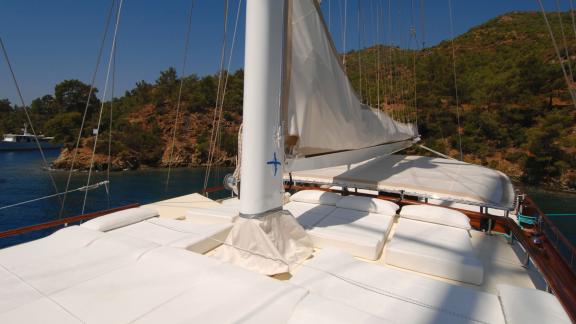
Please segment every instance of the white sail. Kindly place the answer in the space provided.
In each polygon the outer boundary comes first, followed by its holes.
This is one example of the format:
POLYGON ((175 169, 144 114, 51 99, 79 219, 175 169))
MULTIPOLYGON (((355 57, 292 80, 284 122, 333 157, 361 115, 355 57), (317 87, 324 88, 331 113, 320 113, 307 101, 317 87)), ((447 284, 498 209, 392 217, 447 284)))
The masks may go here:
MULTIPOLYGON (((365 150, 357 159, 367 159, 383 153, 373 148, 394 143, 397 148, 399 142, 406 141, 409 145, 412 139, 418 136, 415 125, 395 121, 387 114, 362 104, 351 85, 343 68, 320 12, 318 3, 314 0, 295 0, 290 2, 288 34, 286 45, 287 64, 285 71, 285 90, 288 94, 284 107, 286 146, 286 165, 289 172, 296 169, 325 167, 343 162, 341 158, 333 159, 322 158, 323 162, 308 163, 306 167, 297 167, 299 160, 328 154, 334 156, 344 151, 365 150)), ((349 152, 344 160, 353 158, 349 152)), ((316 162, 322 160, 315 157, 316 162)), ((359 161, 346 161, 350 163, 359 161)), ((407 145, 399 145, 403 148, 407 145)))

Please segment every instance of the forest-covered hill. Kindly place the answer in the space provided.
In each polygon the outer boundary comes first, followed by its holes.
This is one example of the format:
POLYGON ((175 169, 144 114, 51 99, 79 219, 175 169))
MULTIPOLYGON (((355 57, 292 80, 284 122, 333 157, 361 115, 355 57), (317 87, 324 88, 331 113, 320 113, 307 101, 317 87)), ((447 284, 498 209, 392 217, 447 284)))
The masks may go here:
MULTIPOLYGON (((502 170, 514 178, 533 184, 542 183, 559 188, 576 188, 576 110, 572 103, 541 14, 515 12, 500 16, 471 30, 455 39, 456 65, 460 104, 462 147, 465 160, 502 170)), ((346 68, 352 83, 365 101, 373 105, 381 98, 381 110, 393 109, 393 101, 414 102, 413 84, 415 67, 419 130, 425 145, 456 157, 459 153, 451 42, 445 41, 436 46, 414 51, 385 46, 367 48, 346 53, 346 68), (377 86, 378 74, 382 83, 377 86), (378 66, 377 52, 381 58, 378 66)), ((138 82, 135 88, 114 100, 112 156, 114 169, 167 166, 176 107, 179 78, 173 68, 163 71, 154 83, 138 82)), ((206 162, 218 81, 217 75, 201 77, 193 75, 185 77, 180 120, 174 156, 175 166, 197 166, 206 162)), ((67 80, 57 85, 53 94, 34 100, 30 106, 36 129, 67 144, 54 166, 67 167, 88 94, 88 86, 76 80, 67 80)), ((236 150, 237 131, 241 122, 243 73, 239 71, 230 75, 223 114, 224 118, 218 162, 223 164, 232 163, 236 150)), ((3 99, 0 103, 0 132, 18 131, 24 122, 22 110, 3 99)), ((86 167, 93 142, 92 130, 96 124, 100 103, 94 95, 81 147, 79 168, 86 167)), ((106 102, 98 147, 97 168, 106 168, 108 145, 110 104, 106 102)), ((576 39, 569 14, 563 14, 570 61, 575 64, 576 39)), ((551 15, 551 24, 556 35, 560 35, 560 23, 551 15)))

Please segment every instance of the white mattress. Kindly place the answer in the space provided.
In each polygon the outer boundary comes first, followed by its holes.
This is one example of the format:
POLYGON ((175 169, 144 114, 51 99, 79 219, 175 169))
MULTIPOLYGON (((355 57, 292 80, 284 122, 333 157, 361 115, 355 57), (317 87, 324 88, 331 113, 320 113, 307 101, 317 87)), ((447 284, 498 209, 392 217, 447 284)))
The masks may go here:
POLYGON ((370 264, 356 260, 348 254, 332 249, 323 249, 313 259, 294 274, 290 282, 309 289, 313 293, 345 304, 356 309, 393 322, 410 324, 419 323, 457 324, 464 323, 505 323, 499 301, 497 296, 468 288, 454 285, 376 264, 370 264))
POLYGON ((133 263, 146 252, 159 247, 156 244, 119 234, 110 234, 96 240, 91 244, 55 258, 51 257, 37 258, 27 263, 9 270, 44 295, 54 293, 73 286, 77 284, 133 263))
POLYGON ((386 246, 385 260, 388 264, 415 271, 454 280, 476 284, 481 284, 483 280, 483 264, 477 257, 471 243, 468 231, 463 229, 407 219, 401 219, 396 227, 393 239, 386 246))
POLYGON ((336 208, 333 212, 319 222, 308 232, 316 247, 323 248, 330 247, 345 251, 353 255, 370 260, 375 260, 379 258, 388 232, 393 222, 393 217, 391 216, 346 209, 336 208))
POLYGON ((371 260, 377 259, 380 255, 388 232, 393 222, 393 216, 391 216, 363 211, 341 208, 337 208, 333 206, 299 202, 291 202, 284 205, 284 209, 289 211, 297 218, 299 222, 307 231, 316 248, 334 247, 360 257, 371 260))
POLYGON ((231 223, 238 217, 239 213, 239 205, 233 204, 222 204, 218 206, 204 207, 200 207, 190 208, 186 213, 186 219, 196 223, 210 224, 214 224, 231 223))
POLYGON ((315 294, 308 294, 297 306, 294 310, 293 314, 288 323, 291 324, 348 324, 352 323, 375 324, 390 324, 395 322, 376 316, 347 305, 341 302, 321 297, 315 294))
MULTIPOLYGON (((17 307, 34 301, 42 297, 40 293, 16 275, 1 267, 0 268, 0 313, 6 312, 17 307)), ((0 323, 5 323, 1 319, 0 323)))
POLYGON ((84 281, 64 290, 50 294, 6 311, 0 313, 0 323, 133 323, 238 323, 286 323, 297 305, 309 293, 305 289, 229 265, 205 256, 174 248, 160 247, 145 254, 137 262, 84 281))
POLYGON ((261 275, 256 274, 227 264, 221 264, 204 273, 187 291, 141 317, 134 323, 241 323, 286 323, 292 314, 294 308, 307 293, 305 289, 261 275))
POLYGON ((324 205, 302 202, 293 201, 284 205, 282 209, 289 211, 298 221, 305 229, 310 229, 316 224, 337 208, 331 205, 324 205))
POLYGON ((60 230, 44 238, 4 249, 0 250, 0 265, 8 269, 27 264, 33 260, 37 259, 41 259, 49 257, 56 258, 69 252, 88 245, 95 240, 104 236, 104 233, 79 226, 71 226, 60 230))
POLYGON ((231 224, 214 224, 210 225, 202 224, 197 224, 187 221, 157 218, 153 218, 138 223, 123 227, 111 232, 114 233, 119 233, 155 243, 161 245, 187 249, 194 252, 201 253, 205 253, 220 245, 226 238, 232 226, 231 224))
POLYGON ((510 286, 502 284, 497 286, 498 293, 506 319, 508 324, 537 324, 544 323, 567 324, 572 323, 569 317, 558 300, 555 296, 546 292, 534 289, 510 286))

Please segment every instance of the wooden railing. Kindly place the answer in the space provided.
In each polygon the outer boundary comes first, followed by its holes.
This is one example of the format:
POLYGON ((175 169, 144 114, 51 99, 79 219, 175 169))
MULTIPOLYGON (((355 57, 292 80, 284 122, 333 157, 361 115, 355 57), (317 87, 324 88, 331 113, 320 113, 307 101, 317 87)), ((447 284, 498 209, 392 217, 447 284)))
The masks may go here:
POLYGON ((570 268, 574 275, 576 275, 576 248, 572 242, 563 234, 557 226, 533 201, 530 197, 525 197, 525 207, 527 211, 540 220, 538 227, 539 230, 556 250, 570 268))
MULTIPOLYGON (((539 236, 531 237, 513 220, 509 218, 507 220, 507 226, 511 233, 522 245, 531 259, 545 279, 550 289, 557 297, 570 317, 572 321, 576 323, 576 276, 571 266, 564 258, 545 232, 543 232, 544 236, 540 237, 539 236)), ((558 238, 563 237, 556 227, 548 220, 544 221, 549 225, 553 226, 555 233, 559 235, 558 238)), ((535 209, 538 206, 534 205, 535 209)))
POLYGON ((131 204, 124 206, 120 207, 96 212, 87 214, 64 218, 40 224, 33 225, 1 232, 0 233, 0 238, 3 238, 36 231, 45 229, 54 228, 63 225, 71 224, 92 219, 101 216, 115 212, 132 208, 135 208, 141 206, 138 204, 131 204))

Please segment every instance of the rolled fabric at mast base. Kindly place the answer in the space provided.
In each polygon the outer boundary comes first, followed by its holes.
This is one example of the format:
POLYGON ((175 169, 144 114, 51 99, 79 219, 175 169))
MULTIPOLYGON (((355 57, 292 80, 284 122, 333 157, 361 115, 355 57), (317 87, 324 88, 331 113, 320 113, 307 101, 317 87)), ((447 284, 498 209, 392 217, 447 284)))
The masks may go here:
POLYGON ((224 244, 217 250, 214 256, 220 260, 240 266, 249 270, 267 275, 271 275, 290 272, 296 266, 311 256, 313 252, 313 243, 304 229, 288 211, 279 210, 257 218, 250 218, 238 217, 224 244))

